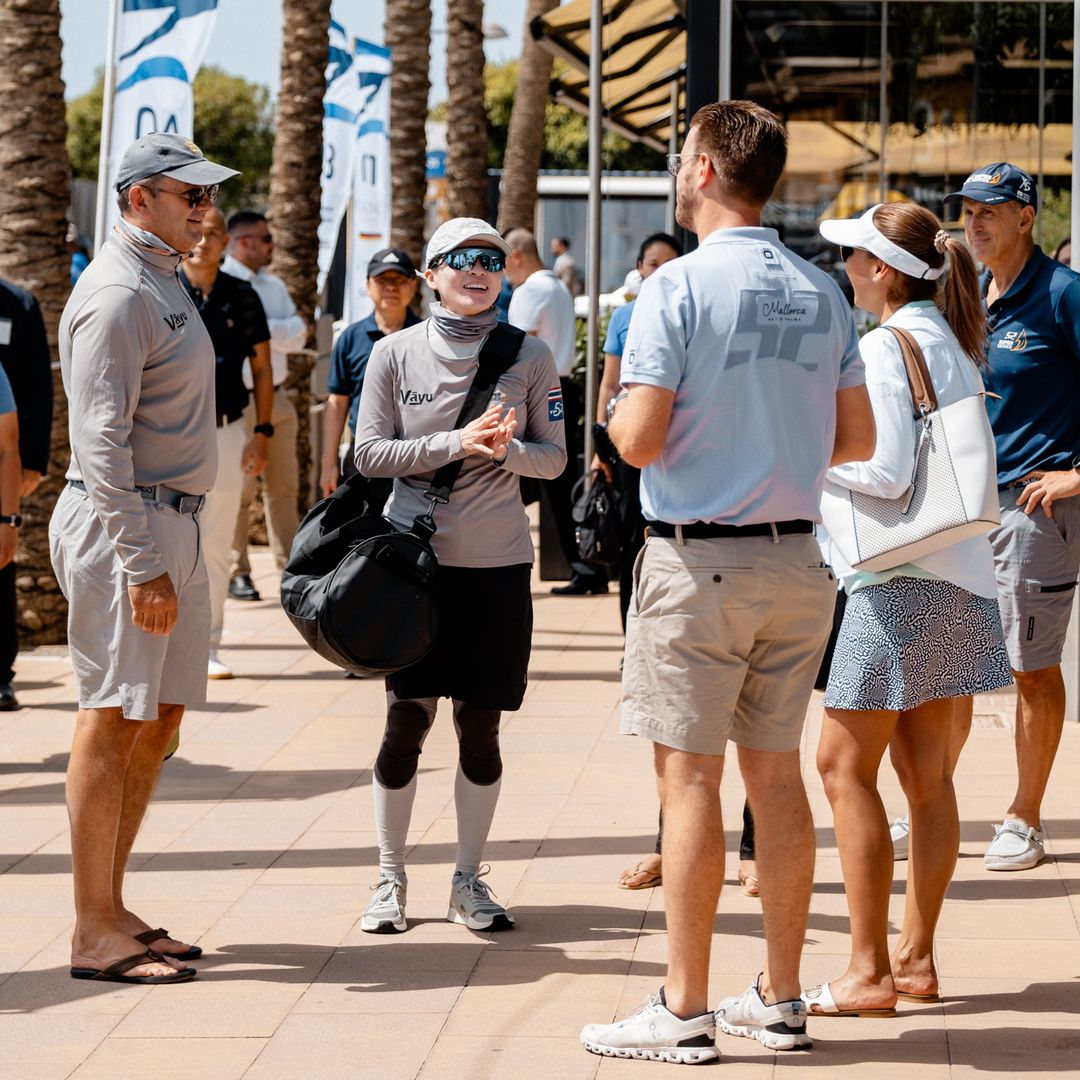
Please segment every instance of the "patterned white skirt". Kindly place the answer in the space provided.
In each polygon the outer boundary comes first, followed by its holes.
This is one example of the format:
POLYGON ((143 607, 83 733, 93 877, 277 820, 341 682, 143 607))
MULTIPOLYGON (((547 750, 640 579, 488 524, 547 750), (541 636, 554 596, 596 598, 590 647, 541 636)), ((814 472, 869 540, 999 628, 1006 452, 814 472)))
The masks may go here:
POLYGON ((848 598, 825 693, 824 706, 838 709, 907 711, 933 699, 975 694, 1006 687, 1013 682, 996 599, 981 598, 948 581, 898 577, 854 591, 848 598))

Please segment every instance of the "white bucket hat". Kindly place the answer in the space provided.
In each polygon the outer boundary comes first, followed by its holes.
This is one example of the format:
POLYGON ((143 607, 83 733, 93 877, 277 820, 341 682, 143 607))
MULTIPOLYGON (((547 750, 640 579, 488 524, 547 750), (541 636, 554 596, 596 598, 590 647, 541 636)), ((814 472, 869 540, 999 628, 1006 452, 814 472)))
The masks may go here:
POLYGON ((878 230, 873 220, 874 215, 884 204, 876 204, 856 219, 826 219, 819 224, 819 231, 825 239, 839 246, 869 251, 891 267, 911 277, 922 280, 937 280, 947 271, 948 260, 940 267, 933 267, 915 255, 894 243, 878 230))

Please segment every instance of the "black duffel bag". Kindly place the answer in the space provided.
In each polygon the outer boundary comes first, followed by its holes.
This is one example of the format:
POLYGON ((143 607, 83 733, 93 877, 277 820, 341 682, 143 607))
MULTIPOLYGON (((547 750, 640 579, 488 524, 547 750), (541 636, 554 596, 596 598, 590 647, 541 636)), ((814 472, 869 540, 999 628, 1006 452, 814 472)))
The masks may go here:
MULTIPOLYGON (((431 501, 428 513, 416 517, 410 530, 398 531, 388 519, 367 513, 362 480, 348 481, 310 510, 298 527, 281 581, 281 602, 287 616, 311 648, 331 663, 362 676, 386 675, 417 662, 433 648, 438 632, 438 613, 434 596, 438 564, 430 542, 437 528, 432 516, 437 505, 446 502, 464 462, 462 458, 437 470, 425 495, 431 501)), ((454 428, 468 424, 486 409, 499 377, 511 366, 525 337, 522 331, 499 323, 480 352, 478 369, 454 428)))
POLYGON ((572 491, 573 506, 571 511, 579 557, 586 563, 612 567, 619 562, 622 552, 622 524, 615 490, 602 470, 596 469, 578 479, 572 491))

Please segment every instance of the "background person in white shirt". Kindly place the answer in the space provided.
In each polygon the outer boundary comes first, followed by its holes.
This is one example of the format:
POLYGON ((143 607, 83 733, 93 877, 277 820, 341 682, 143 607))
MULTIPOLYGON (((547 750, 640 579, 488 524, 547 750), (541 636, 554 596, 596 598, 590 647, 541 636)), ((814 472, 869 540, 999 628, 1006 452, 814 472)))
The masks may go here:
MULTIPOLYGON (((284 567, 298 522, 298 499, 299 477, 296 451, 297 417, 295 407, 284 389, 288 354, 304 346, 309 331, 282 280, 267 270, 273 256, 273 238, 264 214, 244 209, 231 215, 228 221, 229 246, 222 270, 251 284, 262 302, 271 335, 271 364, 275 389, 271 423, 259 425, 260 433, 269 436, 269 454, 264 472, 264 508, 269 539, 279 570, 284 567)), ((261 599, 252 582, 247 547, 249 508, 255 492, 255 476, 246 476, 233 543, 233 560, 229 592, 234 599, 255 600, 261 599)), ((248 437, 256 430, 254 410, 250 405, 245 414, 248 437)), ((245 365, 244 380, 249 390, 253 387, 249 365, 245 365)))
MULTIPOLYGON (((834 549, 830 561, 849 596, 829 675, 817 762, 833 812, 851 921, 851 958, 841 977, 805 993, 810 1011, 830 1015, 892 1015, 898 997, 924 1002, 940 1000, 933 950, 935 927, 958 855, 959 820, 948 760, 957 699, 1008 685, 1012 680, 998 606, 992 546, 988 535, 969 538, 878 574, 854 571, 834 549), (902 930, 891 956, 888 949, 889 904, 893 867, 888 821, 875 781, 887 746, 908 800, 911 822, 906 905, 902 930)), ((822 222, 821 235, 838 245, 859 306, 882 323, 910 330, 921 349, 941 407, 981 393, 986 333, 974 260, 929 211, 910 203, 873 207, 857 220, 822 222)), ((873 458, 832 467, 826 477, 845 488, 889 499, 900 498, 911 484, 915 444, 912 396, 899 344, 884 325, 864 336, 860 344, 878 436, 873 458)))
POLYGON ((508 311, 508 322, 543 341, 552 352, 559 377, 566 436, 567 466, 561 475, 544 483, 555 521, 561 547, 572 572, 569 584, 551 589, 557 595, 579 595, 608 592, 606 569, 582 562, 578 556, 574 524, 571 515, 573 487, 580 475, 578 463, 581 441, 579 429, 581 411, 577 388, 571 377, 576 357, 576 323, 572 297, 555 272, 543 267, 533 233, 519 227, 507 233, 505 238, 511 249, 506 264, 506 277, 514 287, 508 311))

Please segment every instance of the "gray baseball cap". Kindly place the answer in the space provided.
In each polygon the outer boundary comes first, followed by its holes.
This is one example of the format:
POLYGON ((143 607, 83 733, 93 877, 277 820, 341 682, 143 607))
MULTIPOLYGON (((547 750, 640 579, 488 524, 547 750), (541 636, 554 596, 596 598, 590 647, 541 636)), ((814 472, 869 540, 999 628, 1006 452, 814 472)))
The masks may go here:
POLYGON ((158 175, 164 175, 186 183, 205 186, 216 185, 241 173, 209 161, 193 141, 177 134, 165 133, 151 133, 140 138, 129 146, 121 159, 115 183, 116 190, 120 191, 141 180, 158 175))

